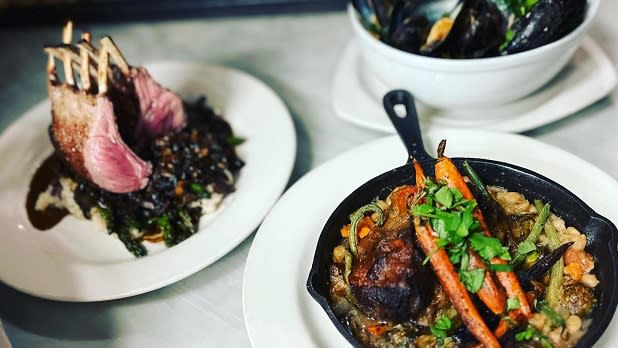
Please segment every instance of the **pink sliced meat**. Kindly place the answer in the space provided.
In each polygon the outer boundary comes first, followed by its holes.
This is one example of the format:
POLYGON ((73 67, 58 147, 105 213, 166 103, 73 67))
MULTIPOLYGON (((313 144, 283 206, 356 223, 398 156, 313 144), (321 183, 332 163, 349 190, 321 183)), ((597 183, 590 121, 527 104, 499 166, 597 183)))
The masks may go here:
POLYGON ((179 129, 185 126, 187 119, 181 98, 177 95, 168 89, 164 88, 151 77, 145 68, 131 68, 131 75, 136 95, 139 101, 140 111, 140 116, 135 131, 135 137, 138 142, 161 135, 173 130, 179 129))
POLYGON ((49 84, 49 95, 52 106, 52 123, 50 134, 55 147, 63 156, 66 162, 75 173, 89 180, 98 186, 111 192, 122 193, 136 191, 145 187, 151 172, 151 164, 139 158, 123 141, 119 132, 112 102, 105 95, 92 95, 65 84, 59 85, 49 84))

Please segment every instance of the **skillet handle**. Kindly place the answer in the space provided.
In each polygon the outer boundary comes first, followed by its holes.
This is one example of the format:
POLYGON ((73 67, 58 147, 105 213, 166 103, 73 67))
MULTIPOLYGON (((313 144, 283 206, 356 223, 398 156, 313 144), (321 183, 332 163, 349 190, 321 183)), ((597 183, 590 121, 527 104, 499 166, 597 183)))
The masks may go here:
POLYGON ((407 90, 394 90, 387 93, 383 98, 383 102, 384 108, 389 118, 407 149, 409 155, 409 159, 414 158, 421 162, 433 159, 425 150, 422 139, 419 120, 416 109, 413 96, 407 90), (396 111, 396 105, 403 105, 405 109, 405 113, 400 109, 396 111))

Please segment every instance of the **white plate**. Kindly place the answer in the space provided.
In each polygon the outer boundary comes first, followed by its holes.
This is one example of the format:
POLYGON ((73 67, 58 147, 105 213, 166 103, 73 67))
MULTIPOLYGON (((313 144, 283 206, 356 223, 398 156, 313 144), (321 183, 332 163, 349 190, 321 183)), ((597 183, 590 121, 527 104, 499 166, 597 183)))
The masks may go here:
POLYGON ((3 169, 0 175, 0 217, 3 227, 0 231, 0 280, 17 289, 36 296, 69 301, 94 301, 114 299, 139 294, 165 286, 195 273, 223 256, 252 233, 284 190, 292 170, 295 157, 296 140, 292 121, 284 104, 274 92, 260 81, 240 71, 227 68, 176 62, 166 62, 147 65, 151 73, 161 84, 174 90, 190 101, 201 95, 206 95, 210 104, 220 111, 231 124, 236 134, 247 139, 238 149, 239 156, 246 162, 236 185, 236 192, 226 198, 218 212, 201 220, 199 233, 171 248, 151 247, 149 256, 137 259, 128 252, 120 241, 95 228, 90 222, 68 217, 50 231, 37 231, 28 221, 25 209, 25 199, 31 177, 41 161, 53 151, 46 131, 50 121, 49 101, 45 101, 33 108, 7 129, 0 138, 0 156, 3 160, 3 169))
MULTIPOLYGON (((254 348, 301 348, 350 347, 348 343, 337 330, 321 307, 311 297, 305 286, 312 262, 318 238, 327 219, 342 200, 364 182, 381 173, 404 164, 407 156, 404 147, 397 136, 390 136, 367 144, 345 153, 317 168, 302 178, 284 194, 263 222, 255 237, 246 263, 243 293, 245 323, 254 348)), ((427 133, 425 140, 428 148, 435 149, 440 139, 448 138, 450 146, 447 153, 451 156, 465 156, 486 158, 504 161, 532 169, 564 185, 598 212, 613 221, 618 221, 618 213, 613 202, 607 197, 618 197, 618 183, 602 171, 581 159, 559 149, 520 135, 473 130, 437 129, 427 133)), ((618 342, 618 327, 615 317, 598 345, 609 348, 609 342, 618 342)))
MULTIPOLYGON (((475 110, 443 110, 431 109, 418 102, 417 106, 424 128, 441 127, 480 128, 508 132, 523 132, 558 120, 576 112, 606 96, 616 85, 616 72, 608 57, 593 40, 587 36, 571 61, 552 81, 530 96, 500 107, 475 110)), ((351 123, 364 127, 392 133, 394 129, 382 109, 381 98, 389 89, 367 73, 363 66, 358 44, 353 40, 347 47, 337 67, 333 83, 332 97, 336 113, 343 119, 351 123)))

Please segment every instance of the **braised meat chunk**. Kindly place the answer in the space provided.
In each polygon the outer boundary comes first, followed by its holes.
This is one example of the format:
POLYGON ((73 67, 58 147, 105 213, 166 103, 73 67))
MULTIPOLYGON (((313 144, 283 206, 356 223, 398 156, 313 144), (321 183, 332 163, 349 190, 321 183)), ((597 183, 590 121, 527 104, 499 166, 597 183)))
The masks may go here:
POLYGON ((427 281, 433 278, 431 271, 427 267, 421 266, 422 258, 412 242, 412 228, 408 227, 395 231, 377 229, 359 242, 359 250, 365 250, 364 254, 360 256, 349 277, 351 289, 356 299, 370 315, 379 320, 398 322, 412 318, 417 313, 430 301, 433 288, 433 281, 427 281))

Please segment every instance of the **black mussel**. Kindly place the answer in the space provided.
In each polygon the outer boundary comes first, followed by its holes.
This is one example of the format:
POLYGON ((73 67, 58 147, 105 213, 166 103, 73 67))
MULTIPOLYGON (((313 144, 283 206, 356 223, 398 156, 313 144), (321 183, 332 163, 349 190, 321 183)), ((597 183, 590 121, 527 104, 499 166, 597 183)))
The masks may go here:
POLYGON ((557 40, 568 34, 583 21, 587 0, 540 0, 525 16, 514 22, 511 28, 512 34, 512 39, 502 51, 501 54, 506 55, 525 51, 539 47, 557 40))
POLYGON ((437 49, 449 34, 456 18, 463 6, 463 0, 442 0, 426 1, 401 0, 396 2, 391 12, 390 21, 384 39, 386 43, 403 50, 414 53, 419 53, 428 55, 437 49))
POLYGON ((361 22, 365 28, 376 35, 382 35, 383 31, 385 31, 390 21, 390 14, 394 4, 394 1, 388 0, 351 0, 354 7, 359 14, 361 22))
POLYGON ((388 44, 402 50, 413 53, 419 53, 420 48, 428 35, 431 28, 431 24, 425 16, 417 14, 417 1, 397 1, 393 8, 387 32, 385 34, 384 41, 388 44))
POLYGON ((506 31, 507 31, 508 20, 494 2, 493 0, 465 0, 463 7, 456 18, 450 33, 446 38, 444 42, 434 54, 444 57, 451 58, 479 58, 493 56, 497 55, 500 47, 504 41, 506 31))

